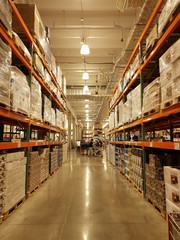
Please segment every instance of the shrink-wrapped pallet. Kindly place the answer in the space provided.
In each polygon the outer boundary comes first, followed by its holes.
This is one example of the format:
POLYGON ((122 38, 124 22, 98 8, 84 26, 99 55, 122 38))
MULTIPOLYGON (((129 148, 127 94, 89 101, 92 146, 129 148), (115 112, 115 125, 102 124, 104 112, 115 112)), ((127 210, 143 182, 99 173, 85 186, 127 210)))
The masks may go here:
POLYGON ((160 72, 161 95, 162 108, 165 108, 174 104, 180 101, 180 94, 179 96, 180 90, 180 68, 179 70, 180 58, 179 52, 180 46, 180 40, 178 40, 165 52, 159 60, 160 72))
POLYGON ((4 154, 0 156, 0 172, 1 178, 0 176, 1 181, 1 185, 0 202, 1 210, 4 214, 10 210, 15 207, 15 205, 19 203, 25 196, 25 180, 26 172, 25 174, 26 166, 26 159, 24 156, 24 152, 22 151, 20 152, 16 152, 4 154))
POLYGON ((41 59, 37 53, 34 53, 33 58, 33 65, 39 75, 43 78, 44 78, 44 66, 41 59))
POLYGON ((47 98, 44 94, 43 97, 43 118, 44 122, 51 123, 51 102, 48 98, 48 96, 47 98))
POLYGON ((30 194, 33 191, 40 185, 41 181, 41 175, 40 177, 41 169, 41 159, 40 159, 38 151, 32 151, 34 152, 30 152, 29 166, 28 175, 28 190, 30 194))
POLYGON ((9 3, 7 0, 1 0, 0 5, 1 5, 0 10, 0 18, 7 30, 8 28, 9 32, 11 32, 12 26, 12 14, 9 3))
POLYGON ((57 169, 58 167, 58 149, 59 148, 55 147, 50 151, 50 174, 54 173, 57 169))
POLYGON ((51 122, 52 126, 56 126, 56 114, 55 109, 51 108, 51 122))
POLYGON ((40 177, 40 181, 41 183, 47 179, 49 175, 49 157, 50 149, 48 148, 41 148, 39 151, 39 155, 41 163, 40 177))
POLYGON ((132 121, 133 121, 141 117, 141 89, 140 87, 142 86, 138 85, 133 91, 132 89, 132 121))
POLYGON ((57 109, 56 110, 56 126, 62 129, 64 128, 64 122, 65 120, 64 113, 60 111, 57 109))
POLYGON ((155 42, 158 38, 158 24, 155 24, 151 31, 150 32, 147 38, 146 39, 146 50, 147 50, 154 45, 155 42))
POLYGON ((11 72, 10 68, 12 59, 12 52, 10 47, 3 42, 1 38, 0 39, 0 103, 6 106, 10 106, 10 78, 11 72))
MULTIPOLYGON (((16 6, 26 25, 30 32, 33 36, 38 42, 38 44, 41 48, 43 52, 45 48, 44 47, 45 38, 46 34, 44 26, 37 8, 35 4, 16 4, 16 6)), ((16 16, 14 14, 13 19, 12 26, 14 31, 21 37, 22 37, 25 35, 21 26, 17 20, 16 16)))
POLYGON ((161 95, 160 92, 160 82, 159 78, 157 78, 149 84, 144 88, 143 101, 143 112, 144 116, 157 112, 160 110, 161 95))
POLYGON ((30 108, 30 115, 32 119, 38 120, 42 121, 42 99, 41 86, 38 82, 34 77, 32 77, 31 82, 31 91, 30 108))
POLYGON ((166 3, 163 8, 159 17, 158 22, 158 34, 161 35, 167 23, 170 22, 170 18, 175 11, 178 7, 179 5, 179 0, 167 0, 166 3))
POLYGON ((26 76, 16 67, 12 66, 11 69, 11 83, 10 87, 11 97, 11 108, 16 112, 22 113, 28 116, 30 115, 30 88, 27 81, 26 76))

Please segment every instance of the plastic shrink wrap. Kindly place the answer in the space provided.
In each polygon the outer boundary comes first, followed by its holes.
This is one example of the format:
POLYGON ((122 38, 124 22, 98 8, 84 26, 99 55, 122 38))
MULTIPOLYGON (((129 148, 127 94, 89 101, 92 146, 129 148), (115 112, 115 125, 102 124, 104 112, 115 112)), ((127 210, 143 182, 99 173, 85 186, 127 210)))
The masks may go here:
POLYGON ((0 3, 0 18, 4 25, 8 30, 10 30, 9 34, 11 32, 12 26, 12 14, 9 3, 7 0, 1 0, 0 3))
POLYGON ((0 37, 0 103, 6 105, 6 106, 10 106, 10 79, 11 71, 10 69, 12 57, 12 53, 10 47, 3 42, 0 37))
POLYGON ((51 102, 44 94, 43 96, 43 101, 44 99, 43 106, 43 118, 44 122, 51 123, 51 113, 52 115, 51 110, 51 102))
POLYGON ((141 92, 140 85, 138 85, 132 92, 132 121, 133 121, 141 117, 141 92))
POLYGON ((33 65, 36 70, 41 77, 44 78, 44 66, 41 60, 41 59, 37 53, 34 53, 33 58, 33 65))
POLYGON ((30 107, 31 111, 30 109, 30 115, 32 119, 38 120, 42 121, 42 101, 41 90, 41 86, 38 82, 34 77, 32 77, 31 82, 31 94, 30 107))
POLYGON ((158 31, 159 35, 161 35, 163 31, 171 16, 176 9, 179 5, 179 0, 167 0, 165 6, 164 4, 164 8, 162 10, 158 20, 158 31))
POLYGON ((180 39, 174 43, 162 56, 159 60, 160 72, 160 78, 161 92, 161 96, 162 108, 165 108, 178 102, 180 97, 180 67, 179 69, 180 61, 179 51, 180 49, 180 39))
POLYGON ((55 126, 56 124, 56 113, 54 109, 52 107, 51 109, 51 122, 52 126, 55 126))
POLYGON ((14 153, 9 153, 1 155, 0 156, 0 178, 1 182, 0 195, 0 214, 5 213, 13 207, 20 201, 25 197, 25 179, 26 159, 24 156, 24 152, 12 152, 14 153))
POLYGON ((60 128, 60 129, 64 129, 65 125, 64 127, 65 116, 64 113, 60 111, 57 109, 56 110, 56 126, 60 128))
MULTIPOLYGON (((35 4, 16 4, 16 6, 25 23, 33 37, 38 41, 38 45, 39 45, 42 51, 44 51, 45 36, 46 36, 45 28, 42 21, 37 8, 35 4)), ((15 15, 14 17, 13 15, 13 21, 12 23, 13 29, 20 37, 24 36, 24 32, 23 32, 22 28, 18 22, 15 15)))
POLYGON ((159 78, 157 78, 149 84, 144 88, 143 101, 143 113, 144 115, 148 115, 152 113, 157 112, 160 110, 160 103, 161 99, 160 88, 160 82, 159 78))
POLYGON ((23 52, 24 55, 28 61, 32 64, 32 58, 28 50, 18 35, 14 32, 13 33, 13 40, 14 42, 21 52, 23 52))
POLYGON ((15 112, 19 112, 27 115, 28 117, 30 114, 30 88, 27 81, 26 76, 16 67, 12 66, 11 69, 11 80, 10 84, 11 100, 11 107, 15 112))

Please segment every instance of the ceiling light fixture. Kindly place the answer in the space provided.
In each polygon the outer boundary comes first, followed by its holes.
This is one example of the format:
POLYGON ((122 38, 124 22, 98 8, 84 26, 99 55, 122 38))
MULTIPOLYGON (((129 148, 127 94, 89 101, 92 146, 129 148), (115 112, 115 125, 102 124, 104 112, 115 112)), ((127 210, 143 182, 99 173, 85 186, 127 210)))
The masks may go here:
POLYGON ((89 105, 87 104, 86 103, 85 108, 89 108, 89 105))
POLYGON ((90 54, 90 50, 88 44, 87 45, 86 40, 84 37, 81 41, 82 46, 81 44, 80 54, 84 56, 89 55, 90 54))
POLYGON ((89 79, 89 75, 88 72, 83 72, 82 79, 84 80, 88 80, 89 79))
POLYGON ((84 85, 83 90, 84 95, 85 94, 89 92, 89 88, 88 85, 84 85))

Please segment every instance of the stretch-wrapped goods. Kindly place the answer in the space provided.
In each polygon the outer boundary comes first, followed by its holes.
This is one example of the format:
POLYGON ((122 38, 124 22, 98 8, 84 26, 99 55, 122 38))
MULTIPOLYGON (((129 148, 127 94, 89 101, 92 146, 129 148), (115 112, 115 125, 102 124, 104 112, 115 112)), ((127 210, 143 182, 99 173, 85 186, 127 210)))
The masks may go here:
POLYGON ((12 66, 11 69, 11 85, 10 89, 11 93, 11 106, 14 111, 22 113, 27 115, 28 117, 30 114, 30 88, 27 81, 26 76, 16 67, 12 66))
POLYGON ((32 77, 31 82, 31 99, 30 104, 31 108, 30 113, 31 118, 34 119, 42 121, 42 101, 41 90, 41 86, 38 82, 34 77, 32 77))

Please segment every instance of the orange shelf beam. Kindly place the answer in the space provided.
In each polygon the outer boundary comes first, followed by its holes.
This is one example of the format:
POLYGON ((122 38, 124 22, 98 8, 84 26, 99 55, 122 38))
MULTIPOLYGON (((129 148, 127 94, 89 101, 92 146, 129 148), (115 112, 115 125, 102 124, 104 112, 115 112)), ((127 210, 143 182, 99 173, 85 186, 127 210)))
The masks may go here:
POLYGON ((174 150, 180 150, 180 142, 131 142, 117 141, 113 141, 115 142, 110 142, 110 144, 115 145, 121 145, 136 146, 144 148, 144 147, 155 148, 163 149, 174 150))
POLYGON ((50 142, 42 141, 32 141, 30 142, 0 142, 0 150, 16 149, 21 148, 28 148, 38 146, 42 146, 59 145, 63 145, 64 143, 65 142, 57 141, 50 142))

